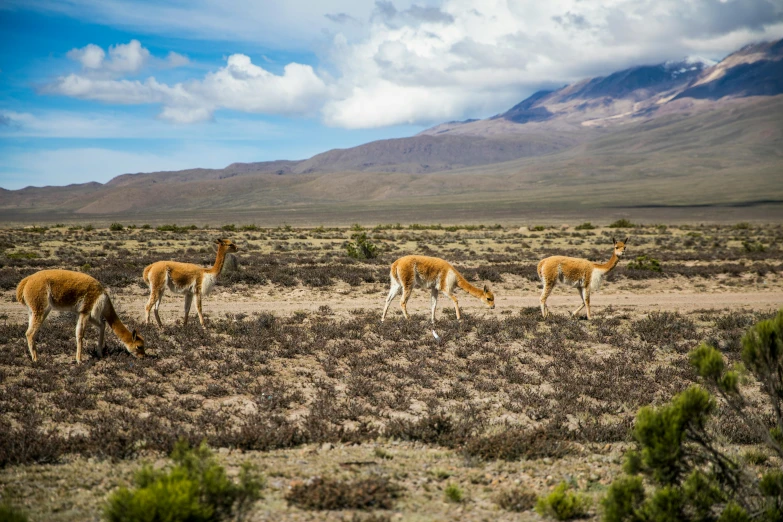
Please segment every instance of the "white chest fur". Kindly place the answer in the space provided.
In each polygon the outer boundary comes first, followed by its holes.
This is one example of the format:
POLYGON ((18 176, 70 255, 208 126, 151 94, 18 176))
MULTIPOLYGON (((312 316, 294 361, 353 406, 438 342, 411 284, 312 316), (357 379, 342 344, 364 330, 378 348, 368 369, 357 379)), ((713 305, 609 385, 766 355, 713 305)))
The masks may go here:
POLYGON ((216 276, 212 274, 206 273, 202 276, 201 291, 202 295, 206 295, 210 293, 215 284, 216 280, 216 276))
POLYGON ((598 269, 594 269, 591 276, 590 286, 592 291, 599 291, 600 287, 606 272, 605 270, 598 269))

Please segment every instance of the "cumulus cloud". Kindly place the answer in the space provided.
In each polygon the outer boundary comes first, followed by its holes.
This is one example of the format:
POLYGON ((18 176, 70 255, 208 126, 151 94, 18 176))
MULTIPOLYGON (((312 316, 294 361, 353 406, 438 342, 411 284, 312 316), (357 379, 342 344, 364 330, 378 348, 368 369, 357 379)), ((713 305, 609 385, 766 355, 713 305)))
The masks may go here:
POLYGON ((235 54, 228 57, 226 66, 206 75, 203 79, 170 85, 157 81, 153 76, 143 81, 123 79, 96 78, 80 74, 72 74, 60 78, 45 90, 50 93, 115 104, 163 104, 161 118, 178 123, 192 123, 210 119, 215 110, 223 108, 252 113, 299 114, 313 113, 317 110, 327 92, 326 84, 316 75, 311 66, 292 63, 285 66, 283 75, 276 75, 254 64, 247 55, 235 54))
POLYGON ((141 45, 140 41, 133 39, 126 44, 118 44, 110 46, 107 54, 101 47, 94 44, 89 44, 84 47, 70 50, 66 55, 70 59, 78 62, 82 65, 83 73, 93 76, 119 76, 138 73, 148 66, 152 65, 159 68, 173 68, 187 66, 190 62, 187 56, 174 52, 169 52, 165 59, 156 58, 152 56, 149 50, 141 45))
MULTIPOLYGON (((161 103, 161 119, 182 123, 208 120, 218 108, 254 113, 311 114, 320 110, 325 124, 356 129, 406 123, 427 124, 446 119, 487 116, 504 110, 538 89, 552 87, 636 65, 659 63, 695 55, 718 59, 749 42, 783 37, 783 5, 777 0, 608 0, 604 2, 511 0, 443 0, 437 1, 379 0, 374 3, 331 0, 306 6, 299 0, 273 5, 264 19, 242 1, 195 0, 201 16, 189 22, 213 35, 230 19, 240 28, 254 21, 267 28, 270 18, 280 24, 264 37, 307 23, 327 31, 328 40, 318 40, 318 55, 324 59, 317 71, 307 65, 290 63, 281 74, 272 74, 239 53, 231 56, 225 66, 198 79, 169 86, 152 78, 142 81, 119 78, 156 61, 136 40, 104 50, 94 45, 72 50, 69 56, 82 64, 82 72, 60 78, 49 91, 112 103, 161 103)), ((164 1, 153 10, 160 13, 152 27, 176 17, 182 4, 164 1)), ((159 61, 175 65, 187 64, 186 58, 174 53, 159 61)), ((130 11, 124 0, 106 0, 103 6, 130 11)), ((184 14, 168 27, 179 27, 187 22, 184 14)), ((248 35, 238 28, 232 35, 242 39, 248 35)), ((74 5, 87 0, 70 0, 74 5)))
POLYGON ((326 124, 344 127, 382 126, 403 123, 427 124, 447 119, 482 116, 502 111, 538 89, 566 84, 586 77, 605 74, 634 65, 659 63, 696 54, 718 59, 750 41, 783 37, 783 4, 770 0, 662 0, 655 2, 636 0, 611 0, 599 3, 570 0, 547 2, 489 0, 480 4, 466 0, 444 0, 436 7, 413 6, 402 10, 389 0, 376 1, 367 37, 352 41, 339 34, 334 37, 331 57, 338 71, 334 95, 324 106, 323 115, 326 124))

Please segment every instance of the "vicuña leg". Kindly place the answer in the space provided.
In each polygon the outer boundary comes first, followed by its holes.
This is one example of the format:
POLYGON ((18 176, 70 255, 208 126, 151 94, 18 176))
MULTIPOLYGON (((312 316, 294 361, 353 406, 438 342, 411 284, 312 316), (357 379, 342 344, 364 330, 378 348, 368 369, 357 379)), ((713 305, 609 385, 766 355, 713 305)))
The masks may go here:
POLYGON ((431 320, 434 325, 435 321, 435 315, 437 304, 438 297, 438 293, 439 293, 437 288, 432 288, 431 291, 431 320))
POLYGON ((584 298, 586 309, 587 317, 588 321, 591 317, 590 304, 590 293, 589 289, 585 289, 584 292, 584 298))
POLYGON ((159 307, 161 303, 164 292, 163 288, 157 289, 153 288, 148 302, 145 308, 145 321, 148 325, 150 321, 150 313, 154 308, 154 313, 158 326, 162 328, 162 323, 159 316, 159 307))
POLYGON ((184 310, 184 314, 183 325, 187 325, 189 314, 190 309, 193 298, 193 294, 188 292, 189 293, 185 293, 184 310))
POLYGON ((104 343, 105 329, 106 321, 102 317, 97 323, 98 328, 99 332, 98 347, 98 353, 99 357, 103 357, 105 354, 105 347, 104 343))
POLYGON ((33 362, 37 362, 37 352, 35 347, 36 343, 36 336, 39 329, 45 320, 49 313, 50 309, 45 309, 37 313, 32 311, 29 314, 29 325, 26 334, 28 344, 28 348, 33 362))
POLYGON ((200 293, 196 293, 195 297, 196 305, 197 310, 201 326, 205 329, 205 323, 202 311, 202 302, 201 297, 202 297, 200 293))
POLYGON ((393 280, 391 286, 389 293, 386 299, 381 321, 384 321, 389 307, 394 298, 399 294, 402 289, 402 287, 397 281, 393 280))
POLYGON ((454 304, 456 315, 458 321, 461 320, 461 315, 460 310, 458 304, 458 300, 456 296, 452 294, 447 294, 454 304))
POLYGON ((77 364, 82 361, 83 339, 84 339, 85 331, 89 321, 89 314, 81 313, 78 317, 76 327, 76 339, 77 345, 76 360, 77 364))
POLYGON ((540 300, 541 306, 541 310, 543 318, 548 318, 549 312, 546 302, 554 287, 554 284, 550 285, 545 280, 540 300))
POLYGON ((571 314, 575 317, 585 306, 585 294, 586 290, 583 288, 579 288, 578 291, 582 301, 582 304, 571 314))
POLYGON ((404 315, 406 319, 411 319, 407 311, 407 302, 411 294, 412 290, 412 285, 408 286, 403 286, 403 293, 400 301, 400 305, 404 315))

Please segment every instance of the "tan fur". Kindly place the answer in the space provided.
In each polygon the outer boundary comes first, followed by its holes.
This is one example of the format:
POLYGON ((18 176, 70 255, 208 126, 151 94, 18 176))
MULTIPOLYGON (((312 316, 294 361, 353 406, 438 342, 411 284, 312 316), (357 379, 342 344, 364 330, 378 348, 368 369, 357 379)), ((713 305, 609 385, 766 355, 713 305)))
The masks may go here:
POLYGON ((461 317, 457 298, 453 294, 455 287, 459 287, 470 294, 480 299, 491 308, 495 307, 493 294, 485 285, 483 290, 472 285, 450 264, 444 260, 432 257, 411 255, 403 257, 395 261, 391 266, 390 274, 391 286, 382 315, 382 321, 384 321, 391 301, 402 291, 400 303, 404 316, 409 318, 406 305, 412 290, 417 285, 431 290, 431 321, 435 323, 435 312, 437 304, 438 293, 443 292, 450 297, 454 304, 458 321, 461 317))
POLYGON ((171 261, 159 261, 151 264, 144 269, 143 278, 150 288, 150 297, 145 309, 145 321, 149 325, 150 313, 154 309, 154 313, 158 326, 162 327, 158 309, 166 288, 175 293, 183 293, 185 297, 185 309, 183 324, 187 324, 190 306, 195 295, 197 311, 201 325, 205 326, 202 310, 202 296, 210 291, 222 269, 227 254, 237 252, 237 246, 229 239, 219 239, 214 242, 217 246, 217 252, 215 264, 210 268, 204 268, 194 264, 171 261))
POLYGON ((51 310, 72 311, 77 312, 76 338, 77 344, 76 363, 81 362, 84 335, 87 324, 91 323, 99 327, 98 351, 101 357, 104 352, 104 337, 105 323, 109 325, 131 354, 141 358, 145 355, 143 339, 134 331, 130 332, 119 319, 108 296, 103 287, 97 280, 86 274, 64 270, 43 270, 25 278, 18 285, 16 295, 17 301, 29 308, 29 325, 26 335, 29 351, 33 361, 37 361, 37 352, 35 348, 35 336, 51 310))
POLYGON ((558 281, 575 287, 579 292, 582 299, 582 305, 572 313, 575 315, 580 312, 582 308, 586 308, 587 318, 590 319, 590 294, 593 290, 597 291, 604 276, 614 268, 624 254, 628 237, 623 241, 616 241, 612 238, 614 248, 612 256, 608 262, 601 264, 592 262, 588 260, 563 256, 553 256, 546 258, 539 262, 537 269, 538 274, 543 284, 542 294, 540 299, 542 315, 545 319, 549 313, 546 302, 551 292, 558 281))

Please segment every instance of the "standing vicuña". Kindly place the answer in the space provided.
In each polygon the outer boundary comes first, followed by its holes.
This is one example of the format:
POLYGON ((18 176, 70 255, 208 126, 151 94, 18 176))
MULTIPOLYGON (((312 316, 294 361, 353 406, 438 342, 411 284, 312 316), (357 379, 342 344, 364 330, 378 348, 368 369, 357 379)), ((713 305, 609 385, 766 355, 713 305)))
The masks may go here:
POLYGON ((144 269, 143 276, 144 282, 148 284, 151 292, 149 300, 145 308, 145 321, 149 325, 150 313, 154 305, 154 314, 159 327, 163 327, 159 314, 159 307, 166 287, 172 292, 185 294, 184 315, 183 324, 187 324, 189 311, 194 295, 196 302, 197 311, 201 325, 205 327, 202 311, 202 296, 208 294, 214 286, 217 276, 221 273, 227 254, 237 252, 237 247, 230 239, 219 239, 215 240, 217 247, 217 256, 212 268, 203 268, 195 264, 170 261, 160 261, 150 264, 144 269))
POLYGON ((491 308, 495 306, 493 293, 485 285, 483 290, 472 285, 450 264, 446 261, 438 258, 423 256, 412 255, 400 258, 393 263, 390 271, 391 287, 383 310, 382 321, 384 321, 391 301, 402 291, 400 303, 404 316, 409 318, 406 306, 412 290, 417 285, 431 290, 431 321, 435 323, 435 313, 439 291, 444 292, 454 303, 457 319, 461 319, 460 311, 457 298, 452 293, 457 286, 475 297, 480 299, 491 308))
POLYGON ((130 332, 119 319, 109 297, 100 283, 92 277, 82 273, 65 270, 54 269, 40 271, 25 278, 19 283, 16 293, 17 301, 27 306, 29 311, 29 325, 26 336, 32 361, 37 361, 37 353, 35 347, 36 334, 51 310, 72 311, 78 314, 76 329, 77 352, 76 357, 77 363, 81 362, 83 341, 85 330, 89 322, 98 326, 99 330, 98 351, 101 357, 104 352, 104 337, 105 323, 109 325, 131 354, 141 358, 145 355, 143 339, 134 331, 130 332))
POLYGON ((614 246, 613 254, 608 262, 601 264, 584 259, 561 256, 554 256, 546 258, 539 262, 537 269, 538 274, 543 284, 543 291, 540 299, 542 315, 545 319, 548 315, 548 308, 546 304, 547 299, 558 281, 576 288, 579 292, 582 299, 582 305, 572 313, 575 315, 586 307, 587 318, 590 319, 590 292, 598 290, 604 276, 617 265, 625 250, 628 238, 620 242, 616 241, 612 238, 614 246))

